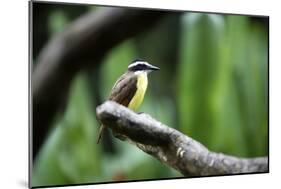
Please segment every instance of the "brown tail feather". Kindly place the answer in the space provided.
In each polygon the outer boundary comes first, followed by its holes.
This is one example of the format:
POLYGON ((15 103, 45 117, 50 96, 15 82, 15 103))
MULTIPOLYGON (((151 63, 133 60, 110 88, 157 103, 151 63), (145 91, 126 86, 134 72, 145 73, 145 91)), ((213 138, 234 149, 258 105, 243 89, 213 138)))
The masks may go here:
POLYGON ((105 128, 105 126, 103 125, 101 125, 98 133, 97 143, 98 145, 100 141, 104 132, 105 128))

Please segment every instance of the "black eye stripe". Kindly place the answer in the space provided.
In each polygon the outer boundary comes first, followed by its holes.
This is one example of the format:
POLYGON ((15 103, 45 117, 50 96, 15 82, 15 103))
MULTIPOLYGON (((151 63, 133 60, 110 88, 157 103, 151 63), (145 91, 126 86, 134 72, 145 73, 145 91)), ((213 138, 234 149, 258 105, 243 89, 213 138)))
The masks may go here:
POLYGON ((129 68, 129 70, 134 71, 143 70, 147 68, 147 65, 145 64, 138 64, 134 66, 129 68))

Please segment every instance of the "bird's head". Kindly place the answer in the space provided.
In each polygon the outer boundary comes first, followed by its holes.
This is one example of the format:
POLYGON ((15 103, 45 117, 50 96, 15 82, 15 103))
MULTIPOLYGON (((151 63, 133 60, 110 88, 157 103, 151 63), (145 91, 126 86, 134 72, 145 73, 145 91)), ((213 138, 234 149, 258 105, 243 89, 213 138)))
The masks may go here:
POLYGON ((134 72, 135 74, 144 73, 151 73, 149 72, 157 70, 161 69, 157 67, 152 65, 145 61, 143 60, 137 59, 133 61, 128 67, 128 71, 134 72))

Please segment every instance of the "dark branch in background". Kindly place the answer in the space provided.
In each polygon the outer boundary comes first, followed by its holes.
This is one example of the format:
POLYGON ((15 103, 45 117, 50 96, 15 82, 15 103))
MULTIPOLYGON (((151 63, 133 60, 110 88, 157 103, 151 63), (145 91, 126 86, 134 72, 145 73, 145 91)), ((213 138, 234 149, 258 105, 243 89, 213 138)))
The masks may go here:
POLYGON ((177 170, 186 176, 222 175, 243 173, 264 172, 268 172, 268 157, 250 158, 240 158, 210 151, 204 146, 198 142, 176 130, 165 125, 155 120, 146 114, 137 114, 130 110, 114 102, 109 101, 97 107, 97 116, 101 122, 112 130, 114 134, 120 138, 126 139, 135 144, 139 148, 145 152, 153 156, 163 163, 177 170))
POLYGON ((113 8, 105 8, 95 12, 91 12, 81 17, 74 22, 61 33, 54 37, 42 50, 38 58, 36 67, 32 76, 33 98, 33 159, 36 156, 48 132, 52 121, 58 110, 66 102, 69 87, 71 81, 74 77, 81 69, 98 64, 110 49, 119 43, 146 30, 158 21, 162 16, 176 13, 167 13, 160 11, 154 11, 133 9, 113 8), (92 60, 91 64, 88 64, 88 60, 92 60))
POLYGON ((33 59, 36 58, 41 49, 43 48, 48 39, 50 35, 48 22, 51 14, 54 12, 59 11, 63 11, 63 12, 67 18, 68 19, 72 20, 76 18, 82 14, 83 13, 87 12, 87 6, 80 6, 77 9, 77 5, 63 4, 59 6, 56 4, 42 3, 38 2, 40 3, 33 3, 33 50, 32 55, 33 53, 33 59))

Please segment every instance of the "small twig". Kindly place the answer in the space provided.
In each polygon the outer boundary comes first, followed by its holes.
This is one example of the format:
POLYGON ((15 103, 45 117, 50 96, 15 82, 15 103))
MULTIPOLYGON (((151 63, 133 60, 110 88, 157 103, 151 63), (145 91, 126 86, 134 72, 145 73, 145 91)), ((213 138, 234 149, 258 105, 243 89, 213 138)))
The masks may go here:
POLYGON ((119 135, 133 143, 142 150, 158 159, 158 160, 175 169, 187 176, 222 175, 243 173, 268 172, 268 157, 250 158, 240 158, 210 151, 204 146, 198 142, 176 130, 165 125, 146 114, 137 114, 125 107, 111 101, 108 101, 96 108, 97 116, 103 124, 112 129, 114 133, 119 135))

